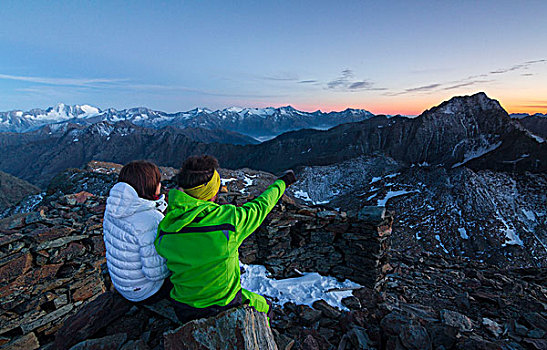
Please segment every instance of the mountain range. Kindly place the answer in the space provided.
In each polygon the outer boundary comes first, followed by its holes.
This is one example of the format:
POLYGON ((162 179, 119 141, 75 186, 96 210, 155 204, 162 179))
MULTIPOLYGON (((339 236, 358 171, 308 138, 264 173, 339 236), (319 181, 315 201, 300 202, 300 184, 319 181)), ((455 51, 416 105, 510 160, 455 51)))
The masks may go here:
POLYGON ((159 129, 169 126, 180 128, 199 128, 213 130, 228 130, 250 136, 262 140, 269 139, 287 131, 310 128, 326 129, 343 123, 359 121, 372 117, 372 113, 362 109, 347 109, 343 111, 325 113, 318 111, 310 113, 297 110, 290 106, 275 108, 238 108, 234 107, 214 111, 204 108, 196 108, 187 112, 167 113, 142 107, 121 110, 109 109, 103 110, 87 105, 78 105, 70 106, 63 104, 59 104, 54 107, 44 109, 34 109, 24 112, 20 110, 15 110, 7 112, 0 112, 0 132, 26 132, 35 130, 45 125, 70 123, 74 124, 89 125, 103 121, 114 123, 121 121, 128 121, 135 125, 148 128, 159 129))
POLYGON ((339 125, 328 130, 304 129, 285 133, 263 143, 239 145, 208 142, 204 136, 219 135, 223 132, 203 129, 182 129, 171 126, 155 129, 136 125, 126 120, 113 123, 104 121, 89 125, 66 123, 46 126, 32 132, 20 133, 0 133, 0 168, 44 189, 56 174, 66 169, 84 167, 90 160, 107 161, 123 164, 135 159, 149 159, 161 165, 177 168, 187 156, 195 154, 212 154, 218 158, 222 167, 232 169, 248 168, 276 173, 293 167, 301 180, 288 192, 296 199, 311 204, 322 204, 357 214, 362 206, 384 206, 396 212, 394 227, 394 247, 411 252, 424 251, 450 256, 463 256, 502 265, 543 265, 547 255, 547 214, 545 206, 547 199, 547 143, 537 130, 532 131, 521 122, 527 118, 513 118, 495 101, 482 92, 469 96, 455 97, 413 118, 376 116, 361 121, 339 125))
MULTIPOLYGON (((465 166, 476 169, 543 172, 547 170, 547 144, 544 139, 534 134, 510 117, 497 101, 490 99, 482 92, 471 96, 455 97, 423 113, 416 118, 375 116, 359 122, 348 123, 326 130, 304 129, 285 133, 271 140, 254 145, 240 145, 213 143, 198 137, 199 133, 173 127, 166 127, 159 129, 147 128, 125 121, 113 123, 103 121, 89 125, 67 124, 48 126, 34 132, 20 133, 0 133, 0 145, 4 151, 0 155, 0 169, 39 186, 46 185, 56 173, 70 167, 80 167, 92 160, 111 161, 123 164, 134 159, 151 159, 162 165, 178 167, 184 158, 192 154, 208 153, 217 156, 223 166, 234 169, 245 167, 274 172, 305 165, 329 165, 364 155, 385 155, 408 166, 420 164, 450 168, 465 166)), ((219 131, 209 131, 218 135, 219 131)))

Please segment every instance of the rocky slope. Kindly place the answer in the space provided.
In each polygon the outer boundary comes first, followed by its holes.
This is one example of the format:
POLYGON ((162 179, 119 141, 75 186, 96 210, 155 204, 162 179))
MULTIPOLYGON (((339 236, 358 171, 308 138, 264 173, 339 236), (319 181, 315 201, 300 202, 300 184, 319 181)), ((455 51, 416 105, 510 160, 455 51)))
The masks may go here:
MULTIPOLYGON (((547 278, 544 268, 503 268, 474 260, 439 256, 430 252, 413 253, 387 250, 371 259, 369 241, 383 232, 389 237, 389 228, 379 220, 374 223, 368 218, 349 217, 339 212, 296 205, 286 198, 273 210, 268 222, 254 235, 255 241, 241 248, 242 259, 267 262, 273 274, 281 277, 295 267, 302 271, 339 266, 362 268, 380 256, 390 256, 390 263, 381 263, 382 269, 373 283, 361 280, 363 287, 353 290, 353 295, 343 300, 346 310, 339 310, 320 300, 309 306, 290 303, 275 306, 271 323, 275 341, 280 349, 538 349, 545 349, 547 327, 547 278), (349 255, 340 263, 337 249, 345 240, 352 243, 344 248, 349 255), (288 262, 287 269, 276 269, 278 261, 288 262)), ((116 175, 75 170, 59 175, 40 205, 30 213, 15 215, 0 221, 0 345, 5 349, 68 348, 75 344, 77 348, 155 349, 168 348, 178 323, 168 303, 158 303, 148 307, 134 306, 113 292, 106 269, 101 221, 105 203, 105 194, 116 175), (85 188, 91 192, 78 192, 85 188)), ((258 192, 263 185, 256 173, 240 170, 223 174, 229 185, 226 200, 244 201, 249 194, 258 192)), ((350 269, 329 270, 344 278, 350 269)), ((204 323, 215 324, 225 321, 212 319, 204 323)))
POLYGON ((534 135, 535 135, 541 139, 546 140, 547 138, 547 115, 541 114, 531 115, 519 116, 518 118, 514 118, 518 123, 528 130, 534 135))
POLYGON ((35 186, 25 181, 8 174, 0 171, 0 214, 7 208, 12 206, 16 204, 24 198, 30 195, 39 193, 39 189, 35 186))
POLYGON ((391 158, 381 157, 362 157, 339 164, 322 167, 304 167, 299 174, 300 180, 289 190, 300 200, 308 204, 321 203, 353 213, 364 205, 382 205, 397 213, 393 234, 393 245, 398 249, 412 253, 427 251, 446 256, 463 257, 505 266, 546 266, 547 256, 547 174, 495 172, 490 170, 475 171, 465 167, 449 168, 430 166, 407 167, 391 158))

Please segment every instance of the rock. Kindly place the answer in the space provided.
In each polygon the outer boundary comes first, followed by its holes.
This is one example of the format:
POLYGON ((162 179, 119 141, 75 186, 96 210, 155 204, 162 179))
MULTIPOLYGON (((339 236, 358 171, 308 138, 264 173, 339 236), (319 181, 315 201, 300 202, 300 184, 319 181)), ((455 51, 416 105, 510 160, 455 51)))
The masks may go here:
POLYGON ((298 315, 305 325, 309 326, 316 322, 321 318, 322 314, 323 313, 319 310, 313 309, 306 305, 298 305, 296 309, 297 309, 298 315))
POLYGON ((458 334, 458 329, 453 327, 440 324, 432 324, 428 329, 432 343, 433 348, 437 349, 441 348, 450 349, 453 347, 456 342, 458 334))
POLYGON ((373 345, 365 329, 364 328, 355 326, 348 332, 343 336, 338 346, 338 350, 363 349, 374 349, 373 345))
POLYGON ((385 207, 381 206, 365 206, 361 208, 362 209, 358 212, 357 217, 361 220, 371 223, 379 223, 383 221, 386 215, 386 211, 385 207))
POLYGON ((18 229, 24 226, 25 226, 25 220, 28 215, 29 217, 29 213, 26 213, 22 214, 16 214, 0 220, 0 230, 9 230, 18 229))
POLYGON ((79 241, 84 239, 88 237, 87 235, 77 235, 73 236, 63 237, 53 240, 54 241, 46 241, 37 246, 36 250, 39 250, 55 248, 63 246, 71 242, 75 241, 79 241))
POLYGON ((410 320, 406 317, 396 312, 392 312, 383 318, 380 323, 382 329, 386 334, 391 335, 397 336, 403 332, 405 325, 410 323, 410 320))
POLYGON ((544 330, 538 329, 533 329, 535 330, 531 330, 527 333, 527 337, 532 338, 538 339, 542 339, 546 337, 546 333, 544 330))
POLYGON ((67 204, 69 205, 82 204, 86 202, 88 198, 93 197, 94 197, 94 195, 90 193, 85 191, 81 191, 81 192, 74 194, 65 195, 64 198, 67 204))
POLYGON ((28 333, 33 330, 47 324, 60 318, 70 312, 73 308, 73 304, 68 304, 52 312, 45 315, 34 321, 22 324, 21 327, 24 333, 28 333))
POLYGON ((57 333, 55 337, 55 347, 61 349, 66 349, 77 343, 90 338, 98 331, 105 326, 125 313, 131 308, 131 304, 120 295, 112 292, 106 292, 79 310, 79 312, 67 319, 62 327, 57 333))
POLYGON ((440 316, 443 324, 451 326, 457 328, 463 332, 469 332, 473 330, 473 322, 466 316, 457 312, 445 309, 440 311, 440 316))
POLYGON ((321 350, 319 343, 311 334, 308 334, 304 339, 299 347, 303 350, 321 350))
POLYGON ((86 300, 90 298, 95 295, 99 294, 105 291, 107 289, 103 283, 102 279, 97 275, 93 275, 83 280, 83 281, 78 288, 73 291, 72 296, 73 301, 79 301, 86 300))
POLYGON ((38 349, 40 346, 39 342, 34 332, 23 335, 23 336, 12 341, 2 346, 2 350, 31 350, 38 349))
POLYGON ((168 319, 174 323, 178 325, 179 321, 173 308, 170 301, 165 299, 162 299, 150 305, 144 305, 145 308, 157 314, 158 315, 168 319))
POLYGON ((528 345, 529 348, 539 350, 543 350, 547 349, 547 340, 545 339, 532 339, 527 338, 523 339, 523 341, 524 344, 528 345))
POLYGON ((279 333, 276 329, 272 329, 272 330, 277 347, 281 350, 291 350, 295 343, 295 340, 283 334, 279 333))
POLYGON ((120 350, 148 350, 150 349, 144 340, 142 340, 138 339, 140 340, 135 340, 126 342, 122 347, 120 350))
POLYGON ((70 348, 70 350, 115 350, 120 349, 121 345, 126 341, 127 337, 126 333, 120 333, 96 339, 91 339, 83 341, 77 344, 70 348))
POLYGON ((352 310, 357 310, 361 309, 361 303, 357 297, 353 296, 348 296, 350 297, 343 298, 341 301, 342 305, 343 305, 349 309, 352 310))
POLYGON ((164 333, 164 344, 165 350, 188 349, 216 349, 220 348, 231 349, 245 349, 249 350, 253 349, 277 349, 272 332, 270 328, 265 314, 258 312, 252 307, 245 306, 228 310, 213 318, 196 320, 189 322, 175 330, 164 333))
POLYGON ((0 280, 7 282, 12 280, 12 279, 24 274, 32 267, 32 263, 33 259, 31 254, 28 252, 24 253, 20 252, 3 259, 0 262, 0 280))
POLYGON ((494 321, 488 318, 483 318, 482 323, 496 338, 500 338, 499 337, 503 331, 500 325, 494 321))
POLYGON ((328 220, 336 218, 339 214, 338 212, 325 210, 323 211, 321 211, 316 214, 317 217, 322 219, 326 219, 328 220))
POLYGON ((403 327, 403 332, 399 335, 401 342, 407 349, 424 350, 431 350, 431 342, 427 330, 423 327, 419 325, 414 324, 410 324, 403 327))
POLYGON ((337 319, 340 317, 342 312, 336 308, 328 304, 326 301, 322 300, 316 300, 312 305, 316 310, 320 310, 324 316, 333 319, 337 319))
POLYGON ((95 236, 91 238, 91 239, 93 243, 93 252, 95 255, 104 256, 106 252, 104 240, 102 236, 95 236))
POLYGON ((537 312, 530 312, 522 315, 523 321, 527 323, 531 328, 539 328, 545 331, 547 331, 547 320, 541 315, 537 312))

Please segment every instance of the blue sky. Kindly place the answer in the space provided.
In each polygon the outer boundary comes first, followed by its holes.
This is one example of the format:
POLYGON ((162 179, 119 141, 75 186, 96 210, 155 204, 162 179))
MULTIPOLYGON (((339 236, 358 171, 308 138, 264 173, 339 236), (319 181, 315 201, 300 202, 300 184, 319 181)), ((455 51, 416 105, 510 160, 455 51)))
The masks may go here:
POLYGON ((186 110, 199 106, 215 109, 232 106, 255 107, 290 105, 303 110, 340 110, 349 107, 368 109, 375 113, 417 114, 453 96, 485 91, 490 97, 498 99, 510 112, 547 112, 547 1, 307 1, 60 1, 53 3, 38 1, 3 1, 0 7, 0 51, 0 110, 42 108, 61 102, 68 104, 89 104, 102 108, 124 108, 143 106, 170 112, 186 110))

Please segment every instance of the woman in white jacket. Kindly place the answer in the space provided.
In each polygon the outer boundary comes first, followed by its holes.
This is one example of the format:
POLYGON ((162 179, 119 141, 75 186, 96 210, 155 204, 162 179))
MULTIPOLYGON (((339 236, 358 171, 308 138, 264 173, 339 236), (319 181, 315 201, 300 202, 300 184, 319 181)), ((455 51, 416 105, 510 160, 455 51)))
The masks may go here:
POLYGON ((164 258, 157 254, 154 245, 158 224, 165 217, 162 213, 167 205, 163 197, 159 198, 161 186, 161 173, 155 164, 144 161, 134 161, 124 166, 121 171, 117 183, 110 191, 104 215, 103 227, 107 265, 112 282, 117 291, 128 300, 135 302, 147 302, 159 297, 167 297, 172 286, 167 278, 169 274, 164 258))

